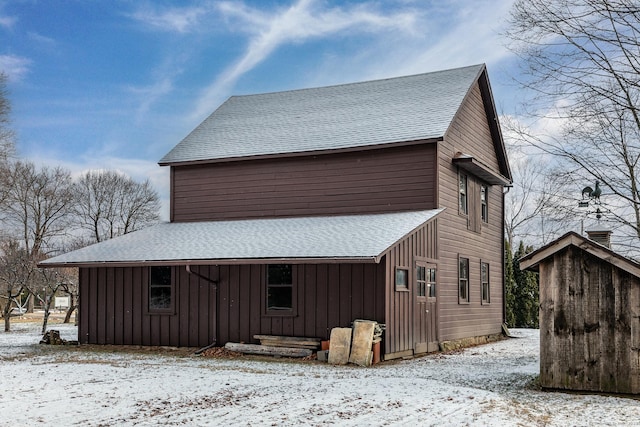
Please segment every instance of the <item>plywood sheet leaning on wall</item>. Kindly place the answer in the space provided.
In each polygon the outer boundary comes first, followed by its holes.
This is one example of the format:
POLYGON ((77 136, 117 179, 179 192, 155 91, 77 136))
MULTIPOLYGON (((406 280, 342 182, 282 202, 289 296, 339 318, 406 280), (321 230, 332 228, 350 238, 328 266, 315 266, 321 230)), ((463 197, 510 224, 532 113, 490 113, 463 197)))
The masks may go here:
POLYGON ((376 323, 377 322, 370 321, 356 320, 354 323, 352 345, 351 353, 349 357, 349 363, 351 363, 362 366, 370 366, 372 361, 372 347, 376 323))
POLYGON ((345 365, 349 362, 349 357, 351 349, 352 328, 333 328, 330 337, 330 346, 328 360, 328 364, 345 365))

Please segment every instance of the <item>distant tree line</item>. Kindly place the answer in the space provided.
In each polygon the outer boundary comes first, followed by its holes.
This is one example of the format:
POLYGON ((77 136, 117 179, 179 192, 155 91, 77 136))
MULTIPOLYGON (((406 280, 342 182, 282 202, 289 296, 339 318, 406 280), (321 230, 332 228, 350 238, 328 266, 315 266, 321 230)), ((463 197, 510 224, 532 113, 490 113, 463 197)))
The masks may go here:
POLYGON ((115 170, 91 170, 74 180, 69 170, 60 167, 37 166, 32 162, 17 158, 14 135, 10 126, 10 104, 6 87, 6 75, 0 72, 0 312, 4 318, 5 330, 9 332, 11 313, 32 306, 36 299, 44 309, 43 334, 56 294, 68 295, 71 301, 65 321, 68 321, 78 302, 77 269, 38 269, 37 263, 53 255, 128 233, 159 222, 160 197, 148 180, 141 183, 115 170))

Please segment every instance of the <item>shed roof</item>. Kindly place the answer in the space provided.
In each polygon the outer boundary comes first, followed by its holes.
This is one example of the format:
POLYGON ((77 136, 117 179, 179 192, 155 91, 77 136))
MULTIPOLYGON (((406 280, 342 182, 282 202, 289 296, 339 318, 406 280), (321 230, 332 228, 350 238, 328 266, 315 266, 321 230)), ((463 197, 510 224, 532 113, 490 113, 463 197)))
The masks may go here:
POLYGON ((303 262, 378 262, 385 251, 420 226, 436 217, 443 209, 383 214, 265 219, 201 222, 163 223, 116 238, 48 259, 40 263, 44 267, 77 266, 179 264, 258 263, 274 261, 303 262))
POLYGON ((527 269, 537 271, 540 263, 565 248, 572 245, 615 266, 640 278, 640 265, 632 260, 621 255, 604 246, 577 233, 572 231, 520 259, 520 267, 523 271, 527 269))
MULTIPOLYGON (((488 98, 485 102, 492 104, 484 64, 465 67, 410 76, 332 86, 244 96, 232 96, 159 161, 160 165, 215 161, 229 159, 327 151, 375 146, 401 142, 442 139, 466 96, 484 73, 483 90, 488 98)), ((497 128, 496 117, 490 117, 490 125, 497 128)), ((492 129, 495 138, 500 139, 499 129, 492 129)), ((503 173, 510 179, 510 173, 506 164, 503 173)), ((503 156, 503 146, 497 155, 503 156)))

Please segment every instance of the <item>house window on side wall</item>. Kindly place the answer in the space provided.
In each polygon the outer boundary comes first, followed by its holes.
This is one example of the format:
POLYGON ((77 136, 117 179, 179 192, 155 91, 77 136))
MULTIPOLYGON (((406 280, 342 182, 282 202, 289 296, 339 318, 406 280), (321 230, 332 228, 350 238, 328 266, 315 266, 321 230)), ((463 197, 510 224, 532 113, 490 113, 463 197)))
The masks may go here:
POLYGON ((293 266, 289 264, 280 264, 276 265, 267 265, 266 293, 266 306, 267 314, 293 314, 294 304, 293 306, 294 297, 293 266))
POLYGON ((396 267, 395 276, 395 291, 409 291, 409 286, 408 282, 409 280, 409 269, 402 267, 396 267))
POLYGON ((150 267, 149 277, 148 300, 148 309, 149 313, 173 313, 173 289, 171 273, 173 268, 166 266, 158 266, 156 267, 150 267))
POLYGON ((481 195, 480 193, 481 205, 481 218, 483 223, 488 223, 488 186, 484 184, 480 186, 481 195))
POLYGON ((459 172, 459 213, 464 215, 468 215, 468 178, 466 174, 459 172))
POLYGON ((481 298, 482 304, 490 304, 490 281, 489 264, 487 263, 481 262, 481 298))
POLYGON ((459 303, 469 303, 469 259, 460 257, 459 260, 459 303))

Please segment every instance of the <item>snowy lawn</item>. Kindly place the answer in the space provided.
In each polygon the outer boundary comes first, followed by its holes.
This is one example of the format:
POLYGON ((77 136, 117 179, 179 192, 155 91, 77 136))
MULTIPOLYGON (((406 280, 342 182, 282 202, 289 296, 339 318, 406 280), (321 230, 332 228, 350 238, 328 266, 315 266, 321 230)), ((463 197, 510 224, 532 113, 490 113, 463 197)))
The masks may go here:
MULTIPOLYGON (((41 336, 38 323, 13 323, 11 333, 0 332, 0 425, 24 426, 45 425, 142 425, 429 425, 448 426, 481 425, 562 426, 639 425, 640 401, 629 398, 539 391, 531 384, 538 374, 539 335, 537 330, 512 330, 514 338, 449 354, 434 354, 416 359, 385 363, 369 368, 331 366, 323 363, 247 357, 231 359, 198 357, 183 349, 125 349, 90 346, 73 347, 38 345, 41 336)), ((76 328, 70 325, 50 325, 50 329, 59 329, 64 339, 76 339, 76 328)))

